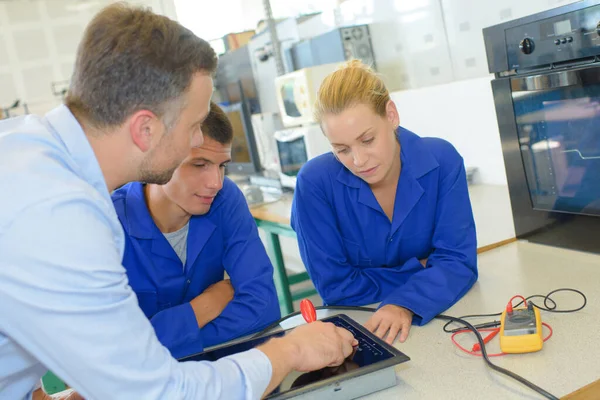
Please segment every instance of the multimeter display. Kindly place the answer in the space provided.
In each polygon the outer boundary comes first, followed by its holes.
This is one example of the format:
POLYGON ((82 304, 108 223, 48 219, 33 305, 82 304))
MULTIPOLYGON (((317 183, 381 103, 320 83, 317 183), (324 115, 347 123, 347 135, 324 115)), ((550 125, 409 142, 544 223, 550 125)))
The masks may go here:
POLYGON ((515 336, 533 334, 537 333, 536 321, 533 312, 526 309, 519 309, 510 314, 505 315, 504 328, 504 336, 515 336))

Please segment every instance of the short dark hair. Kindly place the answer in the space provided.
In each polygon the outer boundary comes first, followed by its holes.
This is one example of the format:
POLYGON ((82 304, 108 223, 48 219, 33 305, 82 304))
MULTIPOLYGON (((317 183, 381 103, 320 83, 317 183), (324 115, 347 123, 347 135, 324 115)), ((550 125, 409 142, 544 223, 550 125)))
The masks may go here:
POLYGON ((164 16, 158 15, 147 8, 130 6, 123 3, 117 3, 108 6, 99 12, 88 25, 78 48, 75 66, 65 103, 75 113, 80 115, 95 128, 118 126, 132 113, 144 109, 152 111, 170 127, 176 122, 183 106, 182 96, 188 89, 195 73, 204 72, 213 76, 217 67, 217 57, 210 45, 176 22, 164 16))
POLYGON ((223 145, 229 145, 233 140, 233 128, 229 119, 223 109, 213 102, 210 103, 210 111, 207 117, 204 121, 201 128, 204 135, 214 140, 223 145))

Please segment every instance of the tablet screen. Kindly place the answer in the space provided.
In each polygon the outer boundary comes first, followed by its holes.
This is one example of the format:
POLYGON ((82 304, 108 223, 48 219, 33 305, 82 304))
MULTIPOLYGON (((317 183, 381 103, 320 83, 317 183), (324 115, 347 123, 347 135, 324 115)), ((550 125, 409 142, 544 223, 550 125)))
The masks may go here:
MULTIPOLYGON (((351 319, 344 315, 338 315, 322 320, 326 322, 331 322, 352 332, 359 343, 352 355, 348 357, 342 365, 337 367, 329 367, 316 371, 305 373, 295 371, 289 374, 277 388, 273 391, 269 397, 320 382, 333 377, 340 377, 353 371, 357 373, 366 368, 380 365, 386 367, 409 360, 407 356, 376 338, 351 319)), ((221 347, 180 360, 183 361, 215 361, 223 357, 249 350, 256 347, 272 338, 283 336, 286 332, 279 332, 274 334, 221 347)), ((373 372, 373 368, 368 368, 369 372, 373 372)))

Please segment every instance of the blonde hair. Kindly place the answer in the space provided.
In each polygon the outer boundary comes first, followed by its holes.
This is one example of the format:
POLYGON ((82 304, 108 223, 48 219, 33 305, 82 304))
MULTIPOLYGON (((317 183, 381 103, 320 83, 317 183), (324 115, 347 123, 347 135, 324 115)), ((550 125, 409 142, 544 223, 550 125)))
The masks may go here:
POLYGON ((386 116, 386 106, 390 98, 389 92, 381 78, 368 66, 363 63, 359 60, 353 59, 343 65, 324 79, 318 91, 314 109, 314 117, 316 121, 320 123, 324 114, 339 114, 349 107, 359 104, 365 104, 371 107, 374 112, 381 116, 386 116))

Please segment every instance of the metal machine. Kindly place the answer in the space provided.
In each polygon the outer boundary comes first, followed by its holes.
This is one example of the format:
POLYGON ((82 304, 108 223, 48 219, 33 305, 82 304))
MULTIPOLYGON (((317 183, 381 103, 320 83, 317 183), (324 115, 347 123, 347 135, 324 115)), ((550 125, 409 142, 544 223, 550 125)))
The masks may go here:
POLYGON ((490 72, 495 74, 492 86, 499 127, 517 237, 544 244, 600 253, 600 134, 600 3, 586 0, 487 28, 483 30, 490 72))
POLYGON ((288 65, 291 65, 294 70, 326 64, 337 63, 352 59, 359 59, 366 64, 376 68, 375 58, 371 41, 370 31, 368 25, 358 25, 354 26, 341 27, 295 44, 285 51, 285 57, 288 65))

